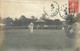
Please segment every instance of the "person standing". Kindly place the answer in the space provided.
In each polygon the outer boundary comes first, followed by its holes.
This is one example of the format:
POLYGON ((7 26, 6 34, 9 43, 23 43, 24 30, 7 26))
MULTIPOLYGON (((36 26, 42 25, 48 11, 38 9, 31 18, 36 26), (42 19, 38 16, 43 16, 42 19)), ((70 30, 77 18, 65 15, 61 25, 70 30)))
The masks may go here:
POLYGON ((33 33, 34 24, 31 22, 28 27, 31 33, 33 33))

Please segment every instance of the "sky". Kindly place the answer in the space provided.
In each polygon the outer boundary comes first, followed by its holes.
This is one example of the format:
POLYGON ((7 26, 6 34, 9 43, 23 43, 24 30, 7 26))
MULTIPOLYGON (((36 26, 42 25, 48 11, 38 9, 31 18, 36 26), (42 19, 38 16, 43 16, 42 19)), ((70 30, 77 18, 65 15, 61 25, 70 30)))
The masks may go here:
MULTIPOLYGON (((9 17, 14 18, 18 18, 22 15, 26 15, 24 16, 29 17, 33 15, 34 16, 38 18, 40 18, 43 13, 44 13, 43 10, 44 7, 47 8, 51 5, 50 4, 54 3, 53 2, 53 0, 1 0, 0 4, 1 6, 0 5, 1 9, 0 8, 1 12, 0 13, 1 13, 1 17, 4 18, 9 17)), ((57 1, 60 6, 68 2, 68 0, 56 0, 56 1, 56 3, 57 1)), ((57 16, 50 18, 53 19, 58 19, 63 20, 58 14, 57 16)), ((55 1, 55 0, 54 0, 54 1, 55 1)))

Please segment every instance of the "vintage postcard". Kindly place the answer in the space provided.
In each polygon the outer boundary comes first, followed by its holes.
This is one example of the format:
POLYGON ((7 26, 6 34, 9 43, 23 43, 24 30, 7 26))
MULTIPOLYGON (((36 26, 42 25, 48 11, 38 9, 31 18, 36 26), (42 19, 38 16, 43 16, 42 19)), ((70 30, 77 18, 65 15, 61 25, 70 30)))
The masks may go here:
POLYGON ((0 0, 0 51, 80 51, 80 0, 0 0))

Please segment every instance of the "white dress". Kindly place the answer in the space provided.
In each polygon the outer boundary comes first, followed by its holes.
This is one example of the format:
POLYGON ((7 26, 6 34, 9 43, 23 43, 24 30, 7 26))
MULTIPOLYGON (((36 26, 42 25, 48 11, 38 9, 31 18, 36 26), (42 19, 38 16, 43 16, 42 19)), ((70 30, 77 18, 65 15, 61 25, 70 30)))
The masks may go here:
POLYGON ((33 23, 29 23, 31 24, 28 26, 31 33, 33 33, 33 29, 34 25, 33 23))

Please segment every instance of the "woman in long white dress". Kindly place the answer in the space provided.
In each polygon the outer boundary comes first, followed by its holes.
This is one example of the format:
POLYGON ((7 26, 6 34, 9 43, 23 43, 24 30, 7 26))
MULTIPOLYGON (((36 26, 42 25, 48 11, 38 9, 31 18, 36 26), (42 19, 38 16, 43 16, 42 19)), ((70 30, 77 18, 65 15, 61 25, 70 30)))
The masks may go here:
POLYGON ((31 22, 28 27, 29 27, 30 32, 33 33, 34 24, 31 22))

